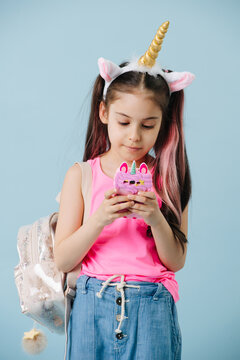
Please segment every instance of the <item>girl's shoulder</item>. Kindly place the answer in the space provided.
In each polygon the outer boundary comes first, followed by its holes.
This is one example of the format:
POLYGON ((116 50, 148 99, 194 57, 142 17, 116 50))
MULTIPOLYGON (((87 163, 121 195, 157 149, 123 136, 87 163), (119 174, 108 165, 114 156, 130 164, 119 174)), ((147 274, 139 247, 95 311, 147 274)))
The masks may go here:
POLYGON ((74 174, 80 176, 81 178, 82 169, 80 165, 80 162, 76 162, 71 166, 70 166, 67 172, 68 174, 68 172, 72 174, 74 177, 74 174))
POLYGON ((71 165, 69 169, 71 172, 70 168, 71 170, 71 168, 76 169, 78 170, 72 170, 73 172, 75 171, 81 173, 82 169, 81 164, 85 163, 83 164, 85 165, 87 163, 91 165, 92 165, 92 163, 96 160, 94 159, 89 159, 89 160, 82 162, 84 161, 76 161, 72 166, 71 165))
POLYGON ((63 188, 65 184, 69 191, 72 185, 72 189, 80 189, 80 193, 81 193, 82 175, 82 169, 78 162, 75 162, 74 164, 69 167, 65 175, 63 186, 63 188))
POLYGON ((69 172, 71 172, 72 173, 73 181, 77 182, 78 184, 79 189, 82 190, 82 186, 84 187, 83 190, 85 189, 87 184, 91 181, 93 168, 96 166, 96 158, 92 159, 90 159, 86 161, 82 162, 76 162, 69 168, 69 172))

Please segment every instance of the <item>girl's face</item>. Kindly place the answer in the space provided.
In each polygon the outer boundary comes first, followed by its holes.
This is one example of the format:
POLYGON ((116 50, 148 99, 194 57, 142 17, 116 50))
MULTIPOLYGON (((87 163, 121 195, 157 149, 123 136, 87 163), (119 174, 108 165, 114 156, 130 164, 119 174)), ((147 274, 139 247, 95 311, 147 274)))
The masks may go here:
POLYGON ((162 119, 162 110, 151 100, 152 92, 142 91, 139 90, 134 93, 123 93, 119 92, 119 98, 110 104, 108 114, 103 102, 100 103, 99 114, 100 118, 103 123, 108 125, 108 133, 111 145, 111 149, 109 150, 116 161, 120 162, 125 161, 130 164, 135 160, 137 167, 141 162, 145 161, 145 157, 154 145, 156 141, 160 128, 162 119))

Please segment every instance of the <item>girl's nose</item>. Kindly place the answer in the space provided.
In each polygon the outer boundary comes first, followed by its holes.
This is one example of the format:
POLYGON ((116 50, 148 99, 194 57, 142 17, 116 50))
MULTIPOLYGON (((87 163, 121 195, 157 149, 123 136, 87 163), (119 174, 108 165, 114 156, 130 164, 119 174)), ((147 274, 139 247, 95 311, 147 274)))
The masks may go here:
POLYGON ((133 142, 139 141, 140 139, 140 133, 138 129, 134 128, 133 127, 130 131, 129 136, 129 140, 131 140, 133 142))

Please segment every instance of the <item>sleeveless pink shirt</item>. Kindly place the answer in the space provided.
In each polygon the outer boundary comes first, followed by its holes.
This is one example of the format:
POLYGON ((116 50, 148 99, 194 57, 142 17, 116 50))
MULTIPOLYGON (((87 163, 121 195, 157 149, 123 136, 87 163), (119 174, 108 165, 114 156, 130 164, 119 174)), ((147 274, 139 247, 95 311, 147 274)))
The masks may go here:
MULTIPOLYGON (((128 219, 123 217, 114 220, 112 224, 106 225, 82 261, 82 267, 78 277, 83 274, 103 280, 107 280, 111 276, 115 274, 124 274, 124 281, 144 281, 156 283, 161 282, 168 290, 172 295, 175 302, 179 301, 178 288, 178 284, 175 278, 175 273, 167 269, 161 262, 158 255, 154 239, 155 238, 146 236, 146 231, 148 226, 143 219, 128 219)), ((90 216, 96 211, 104 199, 104 193, 113 187, 113 179, 102 172, 99 156, 88 161, 92 169, 92 195, 90 212, 90 216)), ((160 207, 161 201, 153 186, 151 191, 155 191, 158 201, 160 207)), ((120 275, 113 280, 115 281, 121 281, 120 275)))

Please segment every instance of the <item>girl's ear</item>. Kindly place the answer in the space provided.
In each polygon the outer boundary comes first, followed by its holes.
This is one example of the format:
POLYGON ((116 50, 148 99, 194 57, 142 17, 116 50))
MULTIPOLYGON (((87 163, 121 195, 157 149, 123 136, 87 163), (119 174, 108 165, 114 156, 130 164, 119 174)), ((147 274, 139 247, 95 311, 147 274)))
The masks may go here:
POLYGON ((102 101, 101 100, 99 107, 99 117, 102 123, 104 124, 108 124, 108 116, 106 107, 104 102, 102 101))

